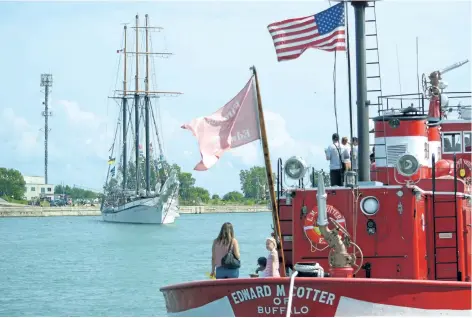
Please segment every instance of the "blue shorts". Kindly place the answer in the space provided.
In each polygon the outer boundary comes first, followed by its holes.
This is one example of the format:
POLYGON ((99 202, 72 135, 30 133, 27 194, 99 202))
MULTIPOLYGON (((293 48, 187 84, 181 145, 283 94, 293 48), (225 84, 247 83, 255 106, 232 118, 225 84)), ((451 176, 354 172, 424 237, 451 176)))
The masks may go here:
POLYGON ((216 279, 235 278, 239 278, 239 269, 228 269, 220 266, 216 268, 216 279))

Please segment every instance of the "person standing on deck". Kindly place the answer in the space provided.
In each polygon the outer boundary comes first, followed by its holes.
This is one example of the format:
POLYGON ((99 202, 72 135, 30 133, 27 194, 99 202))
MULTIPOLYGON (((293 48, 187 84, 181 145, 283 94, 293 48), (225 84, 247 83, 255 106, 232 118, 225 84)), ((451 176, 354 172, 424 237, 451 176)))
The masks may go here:
MULTIPOLYGON (((352 168, 352 156, 351 149, 352 145, 348 142, 348 137, 343 137, 341 141, 341 149, 343 150, 347 150, 347 151, 349 155, 349 168, 346 167, 346 170, 351 170, 352 168)), ((348 162, 344 160, 345 164, 346 163, 348 162)))
POLYGON ((356 172, 357 174, 358 170, 358 139, 357 137, 353 137, 352 140, 351 151, 352 151, 351 155, 352 159, 351 162, 352 166, 352 170, 356 172))
POLYGON ((222 258, 227 255, 230 250, 232 250, 234 256, 239 260, 240 258, 240 253, 239 244, 237 240, 234 235, 234 230, 232 224, 229 222, 225 222, 222 226, 219 234, 217 238, 213 241, 212 250, 212 268, 210 276, 216 277, 216 279, 231 278, 239 278, 239 268, 226 268, 222 266, 222 258))
POLYGON ((340 145, 339 140, 339 136, 336 132, 332 136, 332 143, 325 149, 326 160, 330 161, 330 180, 331 186, 342 186, 343 174, 345 170, 349 170, 350 166, 350 158, 349 151, 345 148, 340 145))

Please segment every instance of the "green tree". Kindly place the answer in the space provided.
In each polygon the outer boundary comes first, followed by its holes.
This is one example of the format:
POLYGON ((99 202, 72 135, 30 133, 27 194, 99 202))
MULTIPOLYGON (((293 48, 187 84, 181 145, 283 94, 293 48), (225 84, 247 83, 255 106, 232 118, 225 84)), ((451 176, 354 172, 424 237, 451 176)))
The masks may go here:
POLYGON ((213 194, 211 199, 214 200, 221 200, 220 196, 217 194, 213 194))
MULTIPOLYGON (((61 185, 56 185, 54 191, 56 195, 63 194, 70 196, 73 199, 87 199, 91 200, 102 197, 102 194, 89 190, 78 187, 75 186, 71 187, 68 185, 63 186, 61 185)), ((113 182, 118 182, 112 178, 113 182)))
POLYGON ((0 168, 0 195, 8 198, 12 198, 16 200, 23 200, 26 190, 26 184, 24 179, 22 175, 18 170, 14 169, 0 168))
MULTIPOLYGON (((241 189, 244 194, 244 197, 248 199, 252 199, 256 201, 267 201, 268 199, 269 189, 267 181, 266 172, 266 168, 262 166, 255 166, 247 170, 240 170, 240 177, 241 189)), ((273 175, 274 184, 276 179, 274 173, 273 175)))
POLYGON ((223 196, 223 201, 240 202, 244 201, 244 197, 243 194, 237 191, 231 191, 223 196))
POLYGON ((189 195, 187 201, 188 201, 200 204, 201 203, 208 203, 210 200, 210 193, 205 189, 201 187, 191 187, 189 190, 189 195))
POLYGON ((194 188, 195 182, 196 181, 193 177, 191 173, 185 172, 181 172, 179 175, 179 180, 180 184, 179 193, 181 199, 185 201, 187 201, 191 199, 192 188, 194 188))
POLYGON ((119 187, 119 183, 116 178, 111 178, 107 183, 104 188, 105 192, 108 193, 113 191, 113 189, 115 189, 119 187))
POLYGON ((177 171, 177 174, 180 174, 181 172, 181 167, 179 165, 175 164, 174 163, 171 167, 172 169, 177 171))

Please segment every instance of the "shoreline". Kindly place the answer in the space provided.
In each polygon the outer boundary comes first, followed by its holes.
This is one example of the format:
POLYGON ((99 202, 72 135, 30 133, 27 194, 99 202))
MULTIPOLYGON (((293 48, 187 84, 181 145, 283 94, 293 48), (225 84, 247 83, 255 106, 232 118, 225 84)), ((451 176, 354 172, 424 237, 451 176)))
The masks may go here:
MULTIPOLYGON (((101 214, 99 207, 42 207, 30 206, 8 205, 0 205, 0 217, 40 217, 63 216, 100 216, 101 214)), ((207 206, 180 206, 180 214, 197 214, 220 213, 246 213, 269 212, 271 211, 264 205, 209 205, 207 206)))

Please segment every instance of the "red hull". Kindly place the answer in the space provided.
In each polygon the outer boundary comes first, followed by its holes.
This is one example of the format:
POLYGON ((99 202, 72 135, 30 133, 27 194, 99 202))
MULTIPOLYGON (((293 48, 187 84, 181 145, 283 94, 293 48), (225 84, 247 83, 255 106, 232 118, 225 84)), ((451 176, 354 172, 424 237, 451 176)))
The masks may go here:
MULTIPOLYGON (((292 316, 308 317, 319 316, 331 317, 338 316, 366 316, 423 315, 441 316, 446 315, 472 315, 471 292, 472 284, 468 282, 453 282, 408 280, 325 278, 296 278, 292 302, 292 316)), ((179 316, 207 317, 212 316, 226 317, 285 316, 289 295, 290 278, 263 278, 261 279, 234 279, 199 281, 175 285, 162 288, 168 313, 179 316)))

